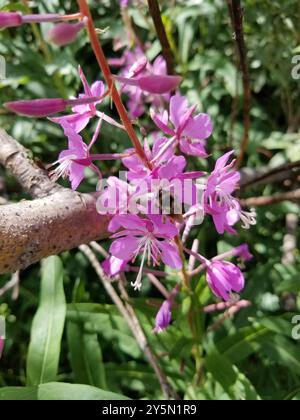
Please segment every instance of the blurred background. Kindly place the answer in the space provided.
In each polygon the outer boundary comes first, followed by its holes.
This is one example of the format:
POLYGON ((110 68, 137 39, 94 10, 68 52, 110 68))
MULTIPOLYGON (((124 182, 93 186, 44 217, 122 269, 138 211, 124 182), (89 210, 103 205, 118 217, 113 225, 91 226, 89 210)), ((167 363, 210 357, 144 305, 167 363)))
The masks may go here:
MULTIPOLYGON (((158 356, 159 364, 182 399, 291 399, 300 397, 300 341, 292 337, 292 318, 300 312, 299 202, 281 201, 275 204, 257 207, 257 225, 248 230, 239 229, 239 236, 217 235, 210 221, 193 230, 191 240, 199 238, 201 252, 209 258, 244 242, 248 243, 255 258, 245 267, 247 286, 242 297, 251 301, 253 305, 223 323, 218 329, 209 330, 220 314, 201 316, 204 372, 199 381, 195 381, 192 356, 195 343, 188 330, 187 309, 192 303, 183 294, 175 311, 173 324, 166 333, 156 336, 151 334, 157 307, 153 302, 161 301, 161 297, 146 279, 142 292, 138 294, 127 288, 152 348, 158 356)), ((250 141, 242 166, 245 182, 259 174, 284 164, 300 160, 300 78, 292 78, 293 57, 300 55, 300 3, 296 0, 244 0, 244 31, 247 48, 252 96, 250 141)), ((90 385, 135 398, 162 398, 162 394, 156 377, 124 321, 106 294, 89 263, 77 249, 60 256, 59 268, 63 273, 65 298, 68 305, 65 328, 60 348, 57 381, 90 385)), ((214 122, 214 134, 208 143, 211 156, 206 162, 194 158, 189 161, 191 169, 211 169, 218 155, 234 148, 238 153, 243 135, 243 88, 226 0, 160 1, 163 20, 175 60, 177 73, 183 76, 182 92, 203 111, 210 114, 214 122)), ((102 78, 86 36, 82 31, 74 44, 60 48, 47 43, 48 24, 27 26, 0 31, 0 53, 6 60, 6 78, 0 81, 0 104, 11 100, 45 97, 72 97, 82 90, 76 67, 80 64, 90 82, 102 78)), ((4 293, 2 288, 11 279, 8 275, 0 276, 0 314, 7 320, 7 335, 5 351, 0 364, 0 386, 26 386, 26 361, 33 318, 38 308, 40 291, 41 268, 38 264, 21 273, 19 287, 4 293)), ((66 140, 60 127, 46 120, 27 119, 10 114, 0 106, 0 126, 31 151, 33 156, 46 165, 55 161, 66 140)), ((118 1, 90 1, 97 28, 104 30, 101 36, 107 58, 120 56, 122 51, 113 51, 113 39, 125 36, 118 1)), ((287 170, 258 182, 242 186, 239 193, 241 198, 270 196, 299 188, 300 164, 299 169, 287 170)), ((136 33, 143 42, 149 42, 148 57, 152 61, 161 51, 146 2, 138 0, 130 10, 136 33)), ((41 0, 36 2, 18 1, 0 1, 0 10, 19 10, 23 12, 72 13, 77 12, 76 1, 41 0)), ((94 153, 118 152, 130 146, 127 135, 105 124, 94 153)), ((12 201, 28 198, 20 189, 14 178, 0 167, 0 195, 12 201)), ((214 301, 202 278, 196 278, 195 287, 200 282, 199 301, 204 305, 214 301)), ((93 173, 89 173, 80 190, 84 192, 94 192, 97 180, 93 173)), ((104 178, 117 173, 121 166, 100 164, 104 178)), ((177 279, 170 272, 164 286, 171 290, 177 279)), ((142 117, 139 123, 151 131, 150 118, 142 117)), ((84 139, 89 139, 93 130, 91 126, 83 132, 84 139)), ((112 116, 117 116, 107 101, 105 110, 112 116)))

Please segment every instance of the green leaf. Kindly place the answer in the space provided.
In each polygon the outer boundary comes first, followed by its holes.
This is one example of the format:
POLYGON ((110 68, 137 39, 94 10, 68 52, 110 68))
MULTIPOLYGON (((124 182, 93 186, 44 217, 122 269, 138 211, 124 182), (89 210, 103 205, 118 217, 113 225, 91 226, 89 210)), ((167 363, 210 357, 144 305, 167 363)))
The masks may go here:
POLYGON ((212 374, 216 381, 220 383, 224 389, 231 399, 236 400, 259 400, 261 399, 253 386, 243 373, 239 371, 237 367, 232 364, 227 358, 219 353, 214 348, 207 356, 205 360, 205 365, 207 370, 212 374))
POLYGON ((218 342, 217 345, 218 350, 229 359, 232 363, 236 363, 246 358, 261 348, 261 344, 268 340, 270 335, 270 331, 266 328, 262 326, 253 326, 242 329, 235 334, 227 337, 218 342))
POLYGON ((107 390, 105 369, 103 364, 102 353, 98 340, 97 334, 91 334, 85 333, 82 326, 72 322, 68 322, 67 329, 68 342, 69 346, 71 363, 72 369, 74 373, 75 383, 92 385, 107 390))
POLYGON ((7 387, 0 389, 0 400, 4 401, 7 400, 90 400, 128 400, 130 399, 122 395, 109 392, 91 386, 63 383, 56 383, 54 382, 32 387, 7 387))
POLYGON ((83 385, 63 383, 50 383, 43 385, 39 386, 38 399, 41 400, 128 400, 130 399, 122 395, 117 394, 106 391, 93 387, 87 385, 83 385))
POLYGON ((57 377, 59 362, 61 343, 66 313, 66 303, 63 285, 63 268, 62 263, 59 257, 54 256, 45 260, 42 265, 41 294, 39 307, 33 321, 31 332, 31 337, 27 359, 27 385, 36 385, 48 382, 54 381, 57 377))
POLYGON ((0 400, 4 401, 15 400, 37 400, 38 398, 38 388, 36 387, 2 387, 4 388, 0 388, 0 400))

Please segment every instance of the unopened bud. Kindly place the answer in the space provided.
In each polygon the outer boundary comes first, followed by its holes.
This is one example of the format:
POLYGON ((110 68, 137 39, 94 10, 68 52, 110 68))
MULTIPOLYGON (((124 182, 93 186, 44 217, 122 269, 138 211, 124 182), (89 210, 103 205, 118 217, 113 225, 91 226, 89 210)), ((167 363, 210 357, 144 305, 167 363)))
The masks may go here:
POLYGON ((0 12, 0 28, 5 28, 21 26, 23 22, 21 13, 15 12, 0 12))
POLYGON ((61 23, 54 26, 49 32, 48 37, 49 41, 59 46, 62 46, 67 45, 73 43, 76 39, 79 32, 85 25, 83 21, 75 24, 65 23, 61 23))

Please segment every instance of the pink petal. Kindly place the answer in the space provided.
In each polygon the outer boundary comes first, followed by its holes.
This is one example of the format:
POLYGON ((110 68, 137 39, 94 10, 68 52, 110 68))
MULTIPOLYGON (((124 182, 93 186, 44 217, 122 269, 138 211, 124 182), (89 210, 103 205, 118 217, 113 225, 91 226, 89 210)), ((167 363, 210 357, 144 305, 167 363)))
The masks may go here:
POLYGON ((180 144, 180 150, 184 153, 188 155, 206 158, 208 155, 205 149, 205 142, 200 140, 201 141, 197 141, 191 142, 187 139, 181 139, 180 144))
POLYGON ((182 118, 186 113, 188 109, 188 101, 186 97, 179 95, 181 94, 177 94, 171 98, 170 103, 170 119, 176 129, 178 129, 179 128, 181 124, 182 118))
POLYGON ((140 241, 140 239, 133 236, 128 236, 121 238, 117 239, 111 244, 109 252, 114 256, 120 259, 123 259, 129 261, 133 259, 136 251, 137 251, 140 241))
POLYGON ((216 163, 214 171, 219 171, 225 167, 229 159, 232 155, 234 152, 233 150, 228 152, 219 158, 216 163))
POLYGON ((174 243, 174 245, 166 241, 161 241, 163 242, 156 242, 159 247, 161 251, 161 258, 163 262, 164 263, 170 267, 174 269, 181 269, 182 267, 182 262, 178 249, 174 243))
POLYGON ((165 179, 169 180, 173 179, 177 176, 183 172, 186 166, 186 161, 184 157, 182 156, 174 156, 169 162, 161 167, 158 172, 160 179, 165 179))
POLYGON ((126 229, 133 230, 138 230, 146 233, 147 231, 145 222, 138 216, 129 214, 126 214, 122 215, 116 215, 111 221, 109 225, 108 229, 110 232, 114 232, 122 227, 126 229))
POLYGON ((161 115, 157 114, 156 113, 152 108, 150 112, 152 119, 158 128, 167 134, 171 136, 172 136, 175 134, 174 130, 170 129, 167 124, 168 122, 168 115, 166 111, 162 114, 161 115))
POLYGON ((84 178, 84 173, 85 167, 76 163, 72 162, 74 163, 71 163, 70 168, 69 178, 71 183, 71 186, 73 190, 76 190, 84 178))
POLYGON ((53 122, 59 124, 61 124, 61 126, 64 121, 67 121, 77 133, 81 132, 88 124, 91 118, 91 112, 89 111, 83 114, 74 114, 66 116, 54 118, 48 118, 53 122))
POLYGON ((97 81, 95 82, 94 82, 91 88, 91 92, 92 96, 96 97, 100 97, 103 96, 105 89, 104 83, 101 81, 97 81))
MULTIPOLYGON (((157 155, 158 155, 161 149, 166 143, 168 140, 168 139, 164 137, 159 137, 154 143, 152 151, 153 157, 154 160, 157 155)), ((174 147, 170 147, 161 157, 158 161, 157 163, 160 163, 168 160, 172 158, 175 152, 174 147)))
POLYGON ((184 129, 184 134, 191 138, 203 140, 211 136, 213 129, 213 127, 211 119, 209 115, 202 113, 203 114, 199 114, 195 117, 190 119, 190 121, 186 127, 185 131, 184 129))
POLYGON ((128 262, 124 260, 112 256, 107 259, 101 264, 104 271, 107 276, 112 277, 113 277, 119 274, 124 271, 125 271, 128 266, 128 262))
POLYGON ((172 223, 170 222, 166 216, 165 217, 161 215, 148 215, 148 217, 152 222, 154 226, 154 234, 158 237, 173 238, 179 234, 178 228, 172 223))

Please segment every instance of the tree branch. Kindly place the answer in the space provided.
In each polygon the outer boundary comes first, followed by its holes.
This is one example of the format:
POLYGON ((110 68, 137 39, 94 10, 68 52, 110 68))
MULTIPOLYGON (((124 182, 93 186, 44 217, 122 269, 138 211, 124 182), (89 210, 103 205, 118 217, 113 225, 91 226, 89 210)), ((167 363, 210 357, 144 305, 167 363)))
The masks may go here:
POLYGON ((296 161, 296 162, 287 163, 271 169, 269 168, 263 168, 262 171, 259 167, 259 173, 255 172, 254 176, 250 178, 250 179, 245 176, 245 180, 244 181, 242 176, 241 188, 247 188, 254 185, 255 184, 262 183, 260 182, 265 181, 265 183, 270 183, 274 180, 273 179, 277 180, 276 174, 277 175, 282 173, 286 173, 286 175, 290 175, 290 172, 295 169, 300 168, 300 161, 296 161))
POLYGON ((0 163, 6 166, 18 180, 24 189, 30 193, 35 200, 31 201, 25 200, 18 203, 0 206, 0 274, 18 271, 48 256, 60 253, 91 241, 107 237, 107 227, 110 217, 99 215, 96 210, 97 194, 82 194, 61 187, 53 183, 48 177, 46 171, 37 166, 33 160, 29 158, 29 152, 4 132, 0 129, 0 163))
POLYGON ((175 74, 173 56, 168 38, 166 32, 162 19, 159 5, 157 0, 148 0, 149 11, 151 15, 156 31, 157 35, 162 47, 162 54, 167 64, 167 68, 168 74, 175 74))
POLYGON ((63 190, 63 188, 57 184, 54 183, 50 180, 46 171, 37 165, 31 156, 31 153, 22 146, 14 139, 7 134, 4 130, 0 129, 0 163, 14 175, 24 190, 29 193, 32 198, 42 198, 48 196, 53 193, 58 192, 63 190))
POLYGON ((242 199, 240 202, 243 207, 252 207, 270 205, 279 203, 285 201, 299 201, 300 199, 300 189, 295 189, 297 190, 290 191, 288 192, 275 194, 272 196, 250 197, 252 198, 242 199))

